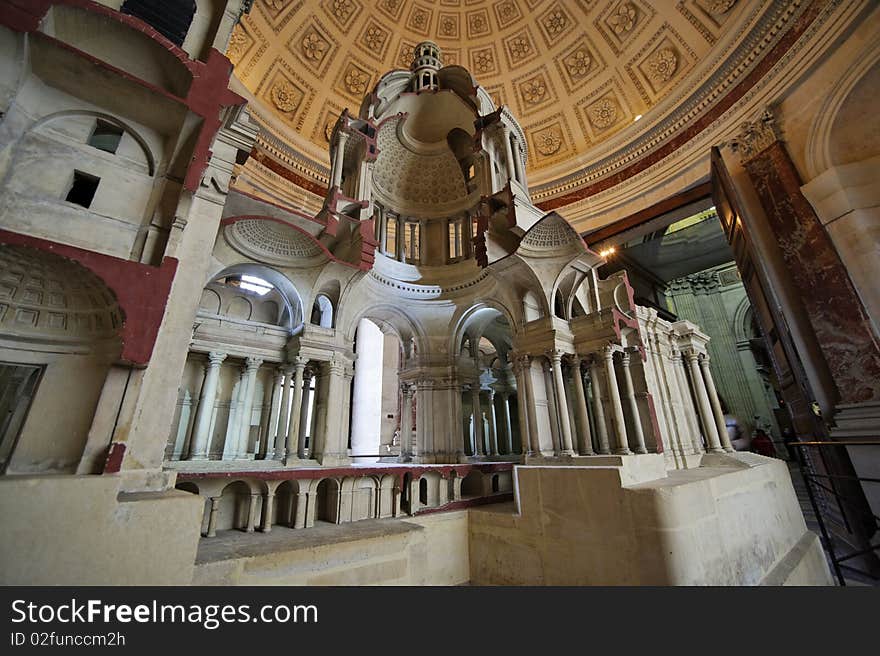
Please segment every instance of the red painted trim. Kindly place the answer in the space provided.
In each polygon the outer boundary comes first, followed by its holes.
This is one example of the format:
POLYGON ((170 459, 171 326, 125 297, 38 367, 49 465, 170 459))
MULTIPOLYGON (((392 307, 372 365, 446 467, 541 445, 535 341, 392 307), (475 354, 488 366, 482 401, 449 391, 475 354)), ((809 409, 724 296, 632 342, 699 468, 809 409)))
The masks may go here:
POLYGON ((87 250, 21 234, 0 230, 0 245, 12 244, 29 247, 53 253, 77 262, 99 276, 114 293, 125 316, 120 334, 123 345, 121 361, 138 366, 146 366, 149 362, 164 314, 171 287, 178 264, 177 259, 168 257, 164 258, 159 268, 94 252, 87 250))
POLYGON ((766 75, 769 71, 787 52, 818 16, 830 0, 815 0, 781 38, 777 43, 749 73, 708 111, 661 146, 634 163, 598 181, 557 197, 549 199, 537 205, 540 209, 547 211, 561 207, 589 197, 622 183, 660 161, 680 148, 716 121, 766 75))
POLYGON ((440 465, 391 464, 387 465, 325 468, 315 467, 294 468, 279 470, 252 470, 230 471, 223 470, 213 471, 187 472, 179 471, 177 478, 180 481, 206 479, 233 479, 246 477, 261 480, 309 480, 353 476, 394 475, 402 481, 406 473, 416 478, 427 472, 436 472, 446 479, 453 470, 461 479, 475 469, 484 473, 490 473, 513 470, 514 463, 501 462, 499 463, 471 463, 440 465))
POLYGON ((112 442, 109 448, 102 472, 104 474, 112 474, 120 472, 126 449, 126 444, 122 442, 112 442))

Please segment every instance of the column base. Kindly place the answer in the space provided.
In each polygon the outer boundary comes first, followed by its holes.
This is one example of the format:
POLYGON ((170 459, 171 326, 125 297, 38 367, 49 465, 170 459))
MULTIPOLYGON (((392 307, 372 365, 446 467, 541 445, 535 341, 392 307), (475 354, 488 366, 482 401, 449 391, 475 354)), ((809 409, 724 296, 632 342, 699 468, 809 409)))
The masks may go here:
POLYGON ((614 455, 633 455, 633 452, 631 451, 627 448, 619 448, 614 451, 614 455))

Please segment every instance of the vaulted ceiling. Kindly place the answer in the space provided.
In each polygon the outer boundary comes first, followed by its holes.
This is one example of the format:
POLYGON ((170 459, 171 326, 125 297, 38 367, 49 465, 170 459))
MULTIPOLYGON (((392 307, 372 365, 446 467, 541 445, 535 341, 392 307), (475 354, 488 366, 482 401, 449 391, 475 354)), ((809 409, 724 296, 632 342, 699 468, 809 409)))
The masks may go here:
POLYGON ((534 171, 583 160, 592 147, 631 125, 637 115, 645 115, 686 78, 697 62, 707 56, 727 23, 739 13, 735 0, 693 0, 653 2, 634 0, 258 0, 234 32, 228 51, 237 77, 282 126, 294 132, 311 146, 309 154, 326 161, 328 127, 345 106, 356 112, 363 97, 387 70, 409 67, 414 44, 429 38, 441 46, 445 63, 467 67, 498 102, 508 105, 523 125, 529 140, 529 168, 534 171))

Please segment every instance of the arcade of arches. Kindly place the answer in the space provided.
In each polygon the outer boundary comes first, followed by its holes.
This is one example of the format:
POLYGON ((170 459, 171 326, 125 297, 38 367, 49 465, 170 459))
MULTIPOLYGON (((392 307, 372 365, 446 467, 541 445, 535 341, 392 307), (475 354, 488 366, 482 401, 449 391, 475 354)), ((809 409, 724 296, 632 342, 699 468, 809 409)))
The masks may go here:
MULTIPOLYGON (((875 436, 880 429, 878 129, 871 102, 880 88, 880 9, 870 0, 727 1, 369 0, 163 0, 163 16, 141 1, 0 0, 0 519, 0 580, 4 583, 299 584, 829 584, 831 580, 820 541, 807 527, 791 482, 783 438, 837 440, 875 436), (741 445, 763 431, 777 458, 741 445)), ((840 538, 859 550, 873 543, 880 500, 849 482, 840 538)), ((833 476, 871 470, 875 460, 842 452, 822 464, 833 476)))

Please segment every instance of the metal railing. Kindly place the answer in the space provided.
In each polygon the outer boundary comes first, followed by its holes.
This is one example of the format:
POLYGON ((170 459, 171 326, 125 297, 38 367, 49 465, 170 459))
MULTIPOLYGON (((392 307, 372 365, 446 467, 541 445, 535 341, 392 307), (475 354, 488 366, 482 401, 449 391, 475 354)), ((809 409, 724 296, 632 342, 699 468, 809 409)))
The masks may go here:
POLYGON ((880 462, 880 440, 838 440, 834 441, 794 441, 786 444, 797 449, 798 460, 808 496, 816 518, 822 542, 838 583, 842 586, 847 585, 846 573, 856 580, 867 581, 880 586, 880 542, 871 540, 880 528, 880 517, 873 513, 865 493, 865 484, 880 484, 880 478, 857 476, 848 455, 833 452, 834 449, 853 447, 876 447, 876 457, 880 462), (853 470, 853 475, 839 472, 847 467, 853 470), (856 567, 855 562, 861 562, 866 568, 856 567))

